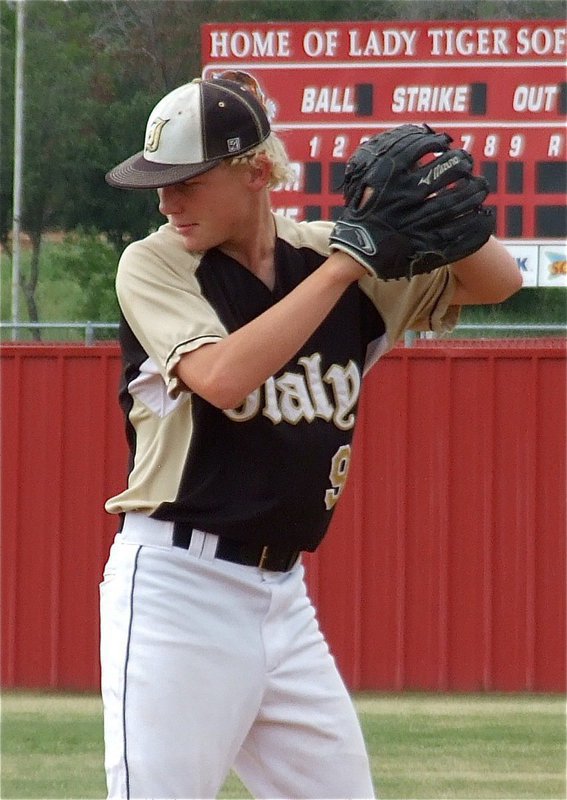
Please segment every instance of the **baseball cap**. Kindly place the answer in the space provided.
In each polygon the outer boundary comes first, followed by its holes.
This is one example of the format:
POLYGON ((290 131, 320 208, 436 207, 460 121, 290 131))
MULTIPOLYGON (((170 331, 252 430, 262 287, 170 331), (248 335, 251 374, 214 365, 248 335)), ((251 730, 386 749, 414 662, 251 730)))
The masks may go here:
POLYGON ((159 188, 181 182, 208 171, 225 159, 243 154, 265 140, 270 133, 270 124, 259 97, 242 82, 217 78, 209 80, 196 79, 175 89, 160 100, 150 114, 146 129, 144 149, 119 164, 107 173, 106 180, 111 186, 129 189, 159 188))

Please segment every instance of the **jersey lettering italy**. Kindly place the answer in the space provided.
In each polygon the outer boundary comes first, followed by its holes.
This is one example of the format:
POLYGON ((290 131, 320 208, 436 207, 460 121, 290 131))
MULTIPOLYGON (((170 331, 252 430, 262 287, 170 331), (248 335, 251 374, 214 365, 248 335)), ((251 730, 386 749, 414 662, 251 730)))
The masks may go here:
POLYGON ((317 353, 309 357, 303 357, 297 360, 304 370, 302 374, 286 372, 278 378, 271 377, 264 385, 263 389, 258 389, 251 393, 239 409, 224 411, 233 421, 244 421, 252 418, 260 412, 275 424, 284 422, 294 424, 304 420, 310 423, 317 417, 333 423, 342 430, 349 430, 354 426, 355 418, 354 410, 359 396, 361 381, 356 364, 351 360, 346 368, 334 363, 323 376, 321 372, 321 354, 317 353), (331 399, 325 385, 329 385, 331 392, 331 399))

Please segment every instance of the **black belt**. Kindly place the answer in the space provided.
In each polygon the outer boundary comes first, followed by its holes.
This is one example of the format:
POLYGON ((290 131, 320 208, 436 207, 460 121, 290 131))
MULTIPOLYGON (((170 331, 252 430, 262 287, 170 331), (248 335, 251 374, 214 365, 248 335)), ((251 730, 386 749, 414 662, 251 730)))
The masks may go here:
MULTIPOLYGON (((270 571, 277 571, 286 572, 291 570, 297 561, 301 551, 278 545, 263 546, 219 536, 215 554, 216 558, 238 564, 257 567, 270 571)), ((184 523, 177 522, 174 524, 173 545, 188 550, 194 530, 184 523)))

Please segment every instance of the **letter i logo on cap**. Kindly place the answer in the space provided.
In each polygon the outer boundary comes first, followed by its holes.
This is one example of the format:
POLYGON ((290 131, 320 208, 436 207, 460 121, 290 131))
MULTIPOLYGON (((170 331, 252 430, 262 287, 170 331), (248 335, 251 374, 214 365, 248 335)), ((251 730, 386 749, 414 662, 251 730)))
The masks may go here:
POLYGON ((145 152, 156 152, 159 146, 162 131, 164 126, 168 120, 165 120, 158 117, 152 124, 147 136, 145 147, 145 152))

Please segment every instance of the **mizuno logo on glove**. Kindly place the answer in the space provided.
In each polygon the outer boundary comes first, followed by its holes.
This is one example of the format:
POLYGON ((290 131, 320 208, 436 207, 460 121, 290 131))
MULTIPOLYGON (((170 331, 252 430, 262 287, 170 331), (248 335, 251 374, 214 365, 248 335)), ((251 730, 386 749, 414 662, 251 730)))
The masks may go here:
POLYGON ((427 175, 421 178, 418 185, 424 184, 431 185, 433 181, 438 179, 445 172, 458 164, 461 159, 459 156, 454 156, 447 161, 448 162, 436 165, 427 173, 427 175))

